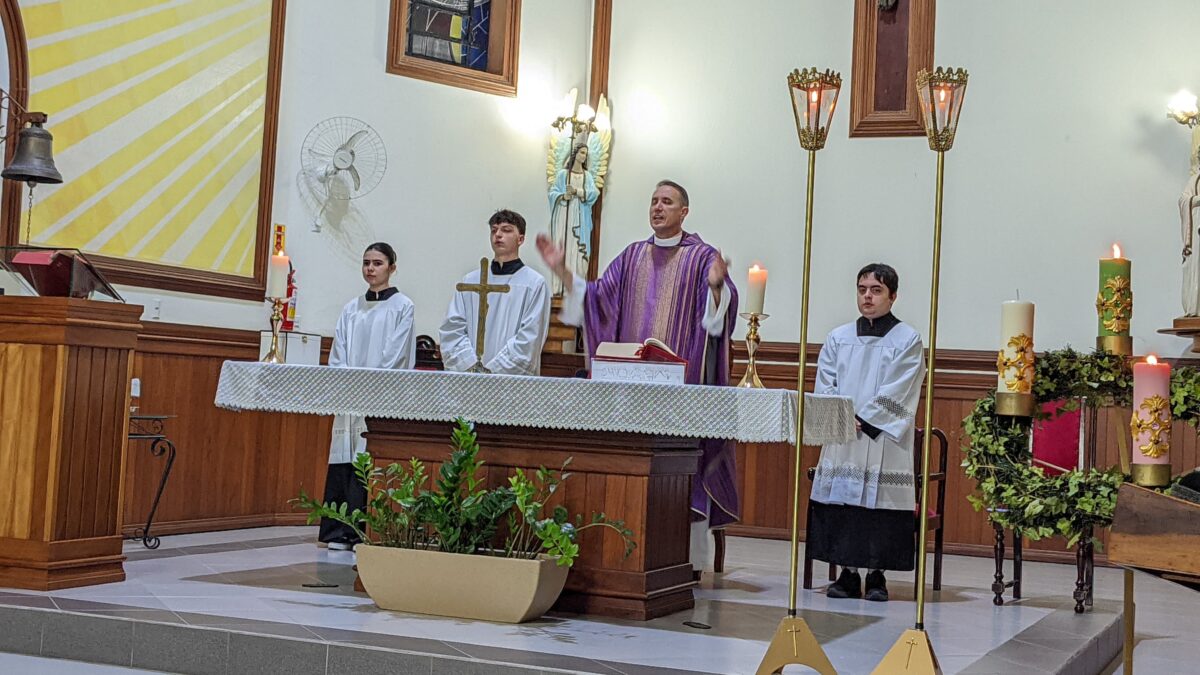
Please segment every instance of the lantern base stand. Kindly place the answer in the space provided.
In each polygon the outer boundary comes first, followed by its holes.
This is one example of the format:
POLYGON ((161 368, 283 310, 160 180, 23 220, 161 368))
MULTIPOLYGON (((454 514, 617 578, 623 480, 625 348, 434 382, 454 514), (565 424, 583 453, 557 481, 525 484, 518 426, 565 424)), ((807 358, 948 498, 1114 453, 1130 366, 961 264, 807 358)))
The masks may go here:
POLYGON ((804 665, 823 675, 836 675, 836 671, 811 630, 803 619, 795 616, 788 616, 781 621, 764 657, 757 670, 755 675, 780 675, 786 665, 804 665))
POLYGON ((997 415, 1013 417, 1033 417, 1037 408, 1035 399, 1031 393, 1009 392, 997 392, 995 410, 997 415))
POLYGON ((1132 465, 1132 482, 1140 487, 1157 488, 1165 487, 1170 484, 1171 478, 1171 464, 1142 464, 1136 463, 1132 465))
POLYGON ((932 675, 942 673, 941 669, 926 632, 918 629, 909 629, 904 632, 873 671, 873 675, 911 674, 932 675))
POLYGON ((1096 343, 1097 350, 1123 356, 1133 356, 1132 336, 1111 335, 1113 336, 1098 336, 1096 343))

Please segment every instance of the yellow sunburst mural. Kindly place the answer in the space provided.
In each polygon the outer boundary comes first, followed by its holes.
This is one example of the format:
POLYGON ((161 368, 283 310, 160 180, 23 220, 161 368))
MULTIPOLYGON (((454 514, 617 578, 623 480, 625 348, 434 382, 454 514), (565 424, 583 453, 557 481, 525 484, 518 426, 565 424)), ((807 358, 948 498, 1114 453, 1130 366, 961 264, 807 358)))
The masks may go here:
POLYGON ((32 244, 78 248, 111 256, 245 276, 253 276, 269 56, 272 0, 31 0, 20 5, 28 43, 31 110, 46 111, 54 138, 55 163, 66 181, 60 186, 38 186, 30 231, 32 244))

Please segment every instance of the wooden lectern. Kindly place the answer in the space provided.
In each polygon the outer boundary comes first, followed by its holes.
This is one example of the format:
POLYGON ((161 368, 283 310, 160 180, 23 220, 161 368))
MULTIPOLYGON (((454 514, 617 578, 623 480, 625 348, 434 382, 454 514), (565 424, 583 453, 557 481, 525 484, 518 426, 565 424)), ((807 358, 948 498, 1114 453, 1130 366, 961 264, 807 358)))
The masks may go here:
POLYGON ((70 298, 0 296, 0 555, 0 586, 43 591, 124 580, 120 518, 133 354, 140 326, 141 306, 70 298))

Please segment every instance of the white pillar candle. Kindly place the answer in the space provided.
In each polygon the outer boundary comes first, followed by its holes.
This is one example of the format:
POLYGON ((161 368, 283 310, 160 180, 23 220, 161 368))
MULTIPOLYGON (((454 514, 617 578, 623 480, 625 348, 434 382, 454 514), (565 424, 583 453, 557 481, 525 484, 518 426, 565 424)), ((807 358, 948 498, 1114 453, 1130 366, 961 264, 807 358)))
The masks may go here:
POLYGON ((285 299, 287 295, 287 279, 290 269, 290 261, 288 256, 281 252, 271 256, 267 273, 265 297, 285 299))
POLYGON ((997 392, 1030 393, 1032 389, 1033 377, 1033 350, 1034 304, 1028 301, 1013 300, 1002 303, 1001 322, 1000 359, 1004 362, 998 365, 998 377, 997 392))
POLYGON ((768 270, 756 264, 749 269, 747 292, 746 312, 762 314, 764 306, 765 288, 767 282, 768 270))

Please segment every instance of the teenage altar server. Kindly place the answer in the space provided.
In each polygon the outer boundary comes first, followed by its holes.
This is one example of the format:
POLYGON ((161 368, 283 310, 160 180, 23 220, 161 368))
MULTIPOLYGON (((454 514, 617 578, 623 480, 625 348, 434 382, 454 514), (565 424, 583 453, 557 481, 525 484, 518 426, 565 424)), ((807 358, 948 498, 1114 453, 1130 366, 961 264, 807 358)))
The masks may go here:
MULTIPOLYGON (((413 368, 415 356, 415 339, 413 327, 414 304, 389 282, 396 269, 396 253, 388 243, 378 242, 367 247, 363 254, 362 275, 369 287, 365 294, 355 297, 346 304, 338 320, 328 363, 332 367, 356 367, 398 369, 413 368)), ((364 417, 338 414, 334 421, 324 499, 325 503, 347 503, 349 511, 365 508, 367 494, 354 473, 352 462, 357 454, 366 450, 366 442, 362 435, 366 430, 364 417)), ((351 550, 359 541, 351 528, 335 521, 322 519, 318 538, 332 549, 351 550)))

